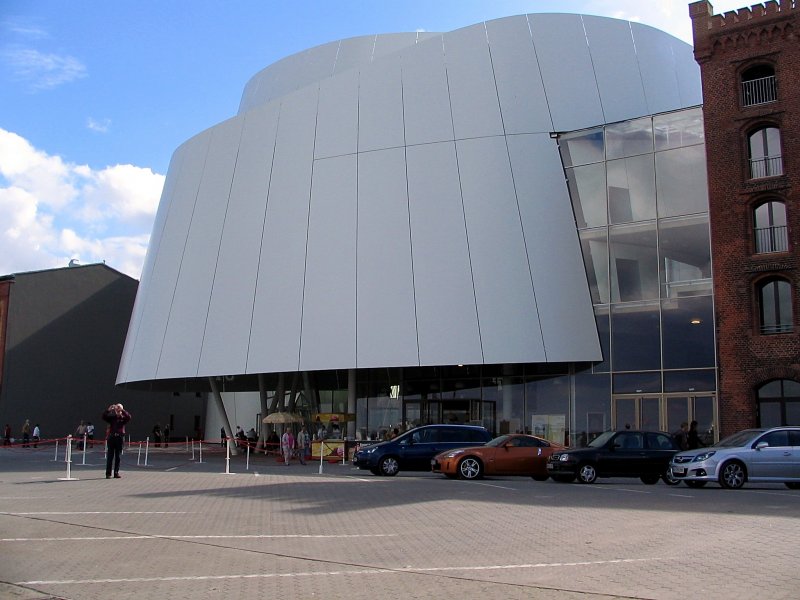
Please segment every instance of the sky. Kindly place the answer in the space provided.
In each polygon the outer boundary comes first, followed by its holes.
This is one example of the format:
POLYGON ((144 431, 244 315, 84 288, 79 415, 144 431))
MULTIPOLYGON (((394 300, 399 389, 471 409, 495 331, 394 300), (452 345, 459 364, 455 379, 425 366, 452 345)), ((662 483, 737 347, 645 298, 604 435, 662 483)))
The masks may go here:
MULTIPOLYGON (((448 31, 490 19, 526 13, 570 12, 621 18, 657 27, 691 44, 691 25, 685 0, 39 0, 0 0, 0 275, 65 267, 72 259, 80 264, 103 263, 138 280, 171 155, 188 138, 236 114, 244 86, 254 74, 277 60, 310 47, 353 36, 406 31, 448 31)), ((712 3, 716 14, 749 5, 743 1, 718 0, 712 3)))

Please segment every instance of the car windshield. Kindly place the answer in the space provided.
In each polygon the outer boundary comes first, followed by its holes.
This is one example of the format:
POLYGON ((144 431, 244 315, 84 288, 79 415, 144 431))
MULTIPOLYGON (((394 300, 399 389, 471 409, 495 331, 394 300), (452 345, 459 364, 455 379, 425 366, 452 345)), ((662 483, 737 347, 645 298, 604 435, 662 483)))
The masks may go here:
POLYGON ((485 444, 487 446, 496 447, 500 446, 510 439, 510 435, 501 435, 491 440, 485 444))
POLYGON ((738 432, 721 440, 714 445, 714 447, 740 447, 745 446, 757 435, 763 432, 765 430, 757 429, 751 429, 738 432))
POLYGON ((608 431, 601 434, 596 438, 590 442, 589 441, 588 447, 593 447, 595 448, 604 446, 609 440, 616 432, 614 431, 608 431))

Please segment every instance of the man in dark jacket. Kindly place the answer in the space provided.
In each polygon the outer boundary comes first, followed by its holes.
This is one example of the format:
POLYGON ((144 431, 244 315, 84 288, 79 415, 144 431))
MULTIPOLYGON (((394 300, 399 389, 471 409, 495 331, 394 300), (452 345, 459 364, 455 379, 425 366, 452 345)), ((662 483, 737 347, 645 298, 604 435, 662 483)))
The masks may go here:
POLYGON ((113 461, 114 478, 121 478, 119 472, 121 455, 122 451, 125 432, 125 426, 131 419, 131 414, 124 410, 123 404, 111 404, 102 416, 103 420, 109 423, 109 427, 107 443, 107 452, 106 479, 111 478, 112 464, 113 461))

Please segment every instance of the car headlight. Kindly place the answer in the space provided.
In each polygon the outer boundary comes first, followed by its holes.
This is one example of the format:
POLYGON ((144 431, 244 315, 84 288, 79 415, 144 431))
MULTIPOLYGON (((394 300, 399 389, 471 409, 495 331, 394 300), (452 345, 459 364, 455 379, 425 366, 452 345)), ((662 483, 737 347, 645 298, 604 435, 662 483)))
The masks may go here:
POLYGON ((569 454, 561 454, 558 460, 562 462, 564 462, 569 461, 571 457, 570 456, 569 454))
POLYGON ((697 455, 693 460, 693 462, 702 462, 709 459, 711 457, 717 453, 714 451, 708 451, 697 455))
POLYGON ((366 454, 370 454, 375 452, 377 448, 375 447, 370 447, 372 448, 367 448, 362 451, 366 454))
POLYGON ((446 454, 446 458, 454 458, 464 453, 463 452, 462 450, 456 450, 450 452, 446 454))

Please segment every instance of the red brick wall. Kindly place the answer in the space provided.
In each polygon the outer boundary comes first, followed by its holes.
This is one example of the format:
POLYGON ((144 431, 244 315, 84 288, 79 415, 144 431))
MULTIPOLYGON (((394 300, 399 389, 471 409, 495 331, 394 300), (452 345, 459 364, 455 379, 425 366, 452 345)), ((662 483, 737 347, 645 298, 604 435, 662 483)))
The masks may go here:
POLYGON ((710 15, 710 6, 706 1, 691 3, 696 59, 701 68, 708 177, 719 374, 720 432, 723 436, 758 423, 755 389, 768 381, 781 378, 800 380, 800 294, 797 286, 800 281, 800 201, 798 195, 800 163, 800 8, 793 8, 790 1, 782 0, 719 15, 710 15), (778 274, 792 283, 795 333, 762 335, 759 330, 759 309, 755 289, 760 279, 778 274), (753 207, 768 197, 783 200, 787 208, 789 252, 754 254, 753 207), (769 123, 780 128, 784 176, 749 180, 747 135, 756 125, 769 123), (765 62, 773 65, 778 86, 778 101, 756 107, 741 107, 739 99, 740 72, 750 65, 765 62))

